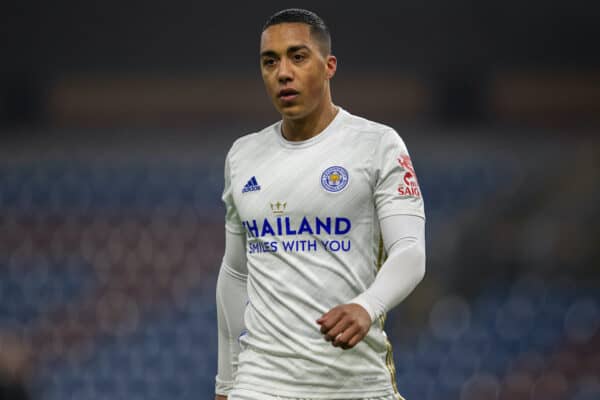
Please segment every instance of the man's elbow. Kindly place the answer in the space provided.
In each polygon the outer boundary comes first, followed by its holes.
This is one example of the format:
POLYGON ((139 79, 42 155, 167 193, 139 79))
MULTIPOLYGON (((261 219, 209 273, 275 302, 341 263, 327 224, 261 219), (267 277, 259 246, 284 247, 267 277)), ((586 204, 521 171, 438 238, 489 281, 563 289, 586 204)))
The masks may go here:
POLYGON ((414 257, 415 261, 414 265, 415 269, 414 278, 415 276, 415 286, 419 284, 423 279, 425 275, 426 271, 426 252, 425 245, 421 243, 417 243, 417 245, 413 247, 414 257))

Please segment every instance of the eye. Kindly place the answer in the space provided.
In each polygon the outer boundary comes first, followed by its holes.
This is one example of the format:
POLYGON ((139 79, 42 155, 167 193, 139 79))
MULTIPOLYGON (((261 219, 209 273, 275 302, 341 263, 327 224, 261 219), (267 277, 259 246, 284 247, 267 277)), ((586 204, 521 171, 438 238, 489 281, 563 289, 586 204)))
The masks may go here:
POLYGON ((306 55, 305 55, 301 53, 295 53, 294 55, 293 53, 292 59, 296 62, 300 62, 306 59, 306 55))
POLYGON ((268 67, 274 66, 276 64, 276 60, 273 58, 264 58, 262 62, 263 66, 268 67))

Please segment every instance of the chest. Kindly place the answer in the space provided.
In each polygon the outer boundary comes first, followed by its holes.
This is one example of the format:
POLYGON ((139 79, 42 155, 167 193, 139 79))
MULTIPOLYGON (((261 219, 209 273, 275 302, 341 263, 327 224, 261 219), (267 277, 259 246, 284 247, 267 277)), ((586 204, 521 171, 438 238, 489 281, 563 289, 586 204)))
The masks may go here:
POLYGON ((365 215, 371 215, 373 208, 373 191, 374 183, 369 159, 350 146, 331 148, 322 146, 313 148, 297 150, 279 149, 272 151, 266 151, 254 157, 243 157, 237 161, 232 172, 232 184, 234 200, 238 213, 243 221, 258 220, 280 216, 296 222, 304 219, 345 217, 355 219, 365 215))

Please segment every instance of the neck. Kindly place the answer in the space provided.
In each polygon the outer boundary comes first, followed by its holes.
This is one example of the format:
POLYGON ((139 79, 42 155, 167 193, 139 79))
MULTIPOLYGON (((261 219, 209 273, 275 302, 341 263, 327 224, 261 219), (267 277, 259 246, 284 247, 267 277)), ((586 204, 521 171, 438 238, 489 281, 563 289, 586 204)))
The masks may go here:
POLYGON ((301 141, 309 139, 321 133, 331 122, 335 117, 337 115, 338 109, 330 100, 326 106, 317 112, 311 114, 303 118, 295 119, 283 118, 282 129, 283 136, 290 141, 301 141))

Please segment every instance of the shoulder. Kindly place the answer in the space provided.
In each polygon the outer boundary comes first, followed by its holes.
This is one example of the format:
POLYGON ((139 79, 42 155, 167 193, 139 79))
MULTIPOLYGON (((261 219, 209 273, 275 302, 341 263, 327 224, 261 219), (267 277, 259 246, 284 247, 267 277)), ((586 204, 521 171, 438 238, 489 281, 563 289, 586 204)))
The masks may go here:
POLYGON ((278 123, 275 123, 257 132, 250 133, 242 136, 236 139, 231 146, 226 157, 230 160, 239 156, 243 156, 248 153, 254 153, 257 147, 260 148, 264 148, 273 138, 273 132, 278 123))
POLYGON ((358 116, 353 115, 348 113, 348 115, 345 119, 345 134, 347 134, 351 142, 363 148, 365 158, 374 171, 379 170, 382 165, 404 154, 409 154, 404 141, 395 129, 385 124, 377 122, 358 116))
POLYGON ((352 135, 357 135, 361 139, 371 141, 378 143, 384 138, 399 137, 399 136, 395 129, 385 124, 367 119, 363 117, 355 115, 345 111, 346 115, 344 119, 344 128, 352 135))

